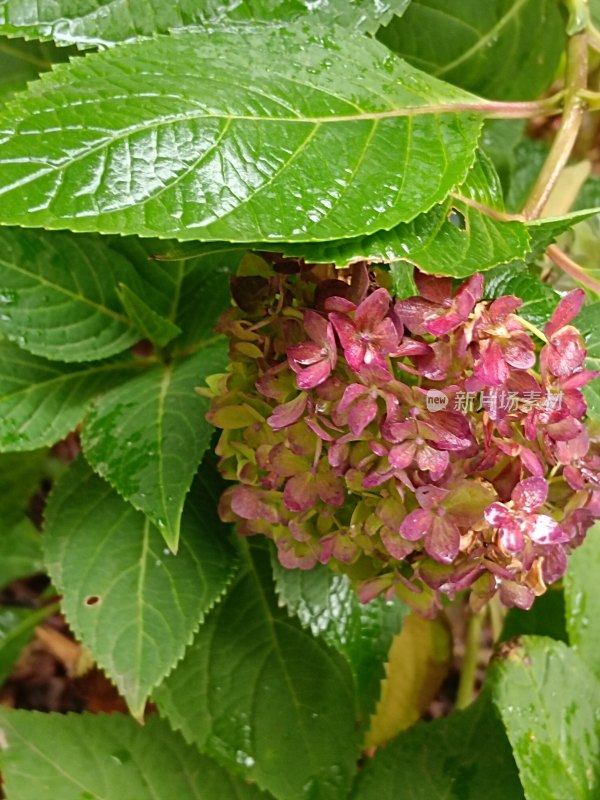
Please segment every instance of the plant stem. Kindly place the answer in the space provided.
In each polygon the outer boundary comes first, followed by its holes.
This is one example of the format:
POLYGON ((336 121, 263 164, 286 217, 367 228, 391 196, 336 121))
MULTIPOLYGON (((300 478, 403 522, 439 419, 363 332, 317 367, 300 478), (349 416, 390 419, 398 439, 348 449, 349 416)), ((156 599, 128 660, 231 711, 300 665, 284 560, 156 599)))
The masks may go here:
POLYGON ((549 258, 567 274, 571 276, 574 280, 590 289, 600 295, 600 282, 587 273, 578 263, 573 260, 556 245, 550 245, 546 251, 549 258))
POLYGON ((519 320, 523 326, 533 333, 537 338, 546 343, 548 342, 547 338, 543 332, 538 328, 522 316, 519 316, 519 320))
POLYGON ((576 141, 586 107, 585 102, 578 93, 587 88, 588 54, 588 39, 587 32, 579 32, 570 38, 567 51, 567 63, 565 85, 565 106, 561 124, 547 158, 523 210, 525 218, 532 219, 540 216, 559 175, 566 164, 576 141))
POLYGON ((504 621, 504 612, 499 600, 498 595, 494 595, 489 602, 488 606, 490 615, 490 622, 492 631, 492 635, 494 643, 498 643, 502 632, 504 621))
POLYGON ((481 611, 477 613, 471 613, 468 623, 464 657, 456 700, 456 709, 462 709, 468 706, 474 699, 475 682, 478 663, 481 634, 483 619, 485 611, 481 611))

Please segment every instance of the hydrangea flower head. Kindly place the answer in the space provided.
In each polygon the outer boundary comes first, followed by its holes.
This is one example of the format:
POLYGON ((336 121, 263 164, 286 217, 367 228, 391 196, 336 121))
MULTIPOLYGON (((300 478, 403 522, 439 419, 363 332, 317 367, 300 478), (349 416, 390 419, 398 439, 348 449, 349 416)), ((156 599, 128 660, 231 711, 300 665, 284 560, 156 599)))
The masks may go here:
POLYGON ((477 609, 497 593, 504 604, 526 608, 565 572, 567 557, 600 513, 600 446, 586 430, 583 388, 597 374, 585 369, 586 347, 573 322, 584 300, 578 289, 562 298, 539 338, 519 315, 522 300, 512 296, 483 301, 483 276, 475 275, 456 287, 450 279, 415 273, 418 296, 394 300, 386 273, 358 264, 347 270, 287 263, 233 279, 234 308, 224 314, 217 328, 229 337, 231 361, 226 376, 213 376, 204 392, 213 398, 207 418, 223 431, 217 448, 222 475, 232 482, 220 501, 222 519, 237 523, 241 535, 264 535, 273 541, 283 566, 306 570, 321 562, 350 577, 364 602, 382 593, 395 593, 421 613, 435 614, 443 598, 469 588, 471 605, 477 609))

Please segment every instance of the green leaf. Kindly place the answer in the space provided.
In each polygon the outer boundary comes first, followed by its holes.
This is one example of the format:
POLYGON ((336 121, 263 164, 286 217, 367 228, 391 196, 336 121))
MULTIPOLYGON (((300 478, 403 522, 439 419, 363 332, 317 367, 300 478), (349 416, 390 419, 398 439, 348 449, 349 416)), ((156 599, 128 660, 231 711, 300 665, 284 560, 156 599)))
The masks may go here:
MULTIPOLYGON (((583 308, 574 323, 583 335, 587 350, 586 368, 592 370, 600 370, 600 330, 598 326, 598 315, 600 311, 600 301, 583 308)), ((588 404, 588 415, 596 420, 600 420, 600 376, 585 386, 583 390, 585 398, 588 404)))
POLYGON ((236 255, 229 253, 223 259, 211 258, 207 261, 203 255, 170 266, 180 272, 180 289, 178 297, 177 310, 174 316, 177 324, 184 332, 172 342, 172 347, 175 352, 181 352, 194 347, 200 342, 207 340, 213 335, 216 322, 223 311, 231 306, 231 295, 229 279, 237 267, 244 251, 237 251, 236 255))
POLYGON ((345 800, 355 765, 357 741, 355 726, 355 703, 350 670, 340 655, 306 631, 282 609, 278 609, 272 585, 269 561, 265 550, 255 550, 247 558, 245 568, 219 606, 211 613, 179 666, 153 696, 160 710, 187 739, 222 762, 242 772, 281 800, 345 800))
MULTIPOLYGON (((15 522, 20 521, 23 517, 31 497, 38 488, 47 471, 48 454, 45 449, 32 452, 20 454, 0 454, 0 485, 3 489, 0 493, 0 530, 1 534, 15 522)), ((0 558, 0 571, 2 561, 0 558)))
POLYGON ((541 282, 539 278, 529 272, 524 263, 518 263, 504 265, 486 273, 486 280, 484 290, 484 298, 492 300, 502 296, 511 294, 523 299, 523 304, 519 310, 519 314, 535 325, 541 328, 548 322, 560 298, 558 294, 548 285, 541 282))
POLYGON ((571 554, 565 579, 566 623, 570 642, 595 674, 600 679, 600 589, 598 585, 598 577, 600 566, 600 525, 596 524, 588 533, 584 543, 571 554))
POLYGON ((0 606, 0 682, 3 683, 9 676, 15 664, 22 654, 23 650, 33 639, 37 626, 48 616, 49 612, 46 608, 36 609, 0 606))
POLYGON ((30 576, 44 571, 41 536, 29 519, 23 516, 20 521, 3 530, 0 534, 0 587, 4 587, 16 579, 30 576))
POLYGON ((142 511, 160 530, 170 548, 176 551, 181 517, 185 498, 214 429, 204 418, 210 402, 193 391, 211 374, 222 372, 226 363, 227 349, 225 340, 220 337, 206 340, 189 358, 152 366, 142 374, 107 392, 94 403, 86 419, 82 434, 82 444, 86 457, 93 468, 136 508, 142 511))
POLYGON ((389 26, 379 31, 378 38, 406 60, 424 71, 486 97, 501 99, 535 99, 552 82, 558 67, 565 40, 564 24, 556 0, 497 0, 490 2, 475 0, 413 0, 403 17, 393 19, 389 26))
POLYGON ((316 636, 320 636, 340 653, 347 661, 354 676, 357 694, 362 713, 363 722, 368 722, 368 716, 373 711, 380 692, 380 683, 384 676, 384 667, 393 637, 400 629, 407 610, 398 601, 388 602, 379 598, 367 604, 360 603, 346 576, 336 575, 327 567, 319 565, 308 571, 284 569, 274 557, 273 564, 276 590, 281 604, 316 636))
POLYGON ((486 693, 467 709, 431 723, 422 723, 400 735, 370 761, 358 778, 350 800, 484 800, 518 800, 524 797, 519 781, 516 766, 505 734, 486 693))
POLYGON ((0 118, 0 216, 5 224, 215 241, 310 241, 361 235, 407 221, 444 199, 452 187, 462 182, 472 162, 482 115, 454 109, 478 99, 413 69, 375 41, 353 33, 297 27, 273 30, 259 26, 240 30, 193 31, 125 45, 80 59, 45 75, 11 105, 10 113, 0 118))
POLYGON ((402 14, 411 0, 387 0, 384 4, 378 0, 322 0, 317 3, 310 0, 230 0, 226 3, 215 0, 204 0, 200 3, 189 0, 153 0, 150 8, 145 0, 134 0, 125 7, 117 0, 87 0, 84 7, 76 0, 61 0, 32 7, 28 0, 5 0, 0 9, 0 32, 10 36, 22 36, 36 38, 53 38, 58 44, 107 45, 190 26, 232 21, 248 22, 261 21, 267 22, 286 21, 304 17, 373 33, 396 14, 402 14))
MULTIPOLYGON (((466 277, 478 271, 483 271, 510 260, 524 257, 530 250, 530 237, 524 224, 518 221, 500 221, 493 212, 502 209, 502 191, 495 171, 487 156, 480 154, 462 187, 443 203, 408 223, 402 223, 388 231, 382 230, 368 236, 323 243, 285 246, 281 248, 285 255, 300 256, 313 263, 334 263, 338 266, 346 266, 355 261, 409 262, 424 271, 456 277, 466 277)), ((278 247, 268 244, 266 248, 276 250, 278 247)))
POLYGON ((599 208, 588 209, 576 211, 559 217, 552 217, 526 222, 527 229, 531 236, 532 244, 532 257, 538 257, 542 255, 546 248, 562 234, 581 222, 586 220, 596 215, 600 212, 599 208))
POLYGON ((126 312, 144 338, 148 339, 162 348, 174 338, 181 333, 181 329, 170 321, 159 315, 125 284, 119 283, 117 293, 126 312))
POLYGON ((123 351, 141 338, 137 328, 123 312, 116 289, 117 281, 124 281, 140 293, 146 288, 131 264, 97 237, 2 228, 0 232, 0 332, 34 354, 66 362, 99 360, 123 351))
POLYGON ((528 138, 523 138, 514 149, 511 161, 510 175, 506 195, 507 208, 512 212, 519 213, 525 204, 538 177, 549 152, 548 144, 541 140, 532 140, 528 138))
POLYGON ((399 262, 390 265, 390 271, 392 279, 393 292, 393 296, 402 299, 417 295, 418 291, 414 279, 414 271, 410 264, 403 262, 399 262))
POLYGON ((31 354, 10 343, 0 341, 0 450, 7 451, 31 450, 40 447, 54 444, 76 428, 94 397, 100 392, 142 369, 148 368, 144 362, 129 360, 102 362, 91 365, 67 365, 49 361, 31 354))
POLYGON ((166 548, 160 535, 144 515, 134 510, 80 460, 58 482, 47 505, 44 550, 48 571, 57 589, 63 595, 62 607, 71 628, 124 696, 133 714, 141 718, 149 692, 167 675, 182 656, 204 615, 221 595, 231 578, 236 562, 233 549, 216 514, 216 495, 207 477, 199 478, 184 513, 179 554, 175 556, 166 548))
POLYGON ((253 787, 227 773, 212 761, 189 746, 158 717, 152 716, 141 726, 125 715, 39 713, 2 708, 0 712, 1 751, 0 760, 7 800, 39 800, 44 797, 60 800, 103 800, 118 793, 119 800, 129 800, 178 798, 185 800, 266 800, 266 796, 253 787))
POLYGON ((563 643, 540 637, 525 637, 512 645, 506 645, 492 668, 489 678, 495 702, 501 714, 519 771, 527 800, 593 800, 598 797, 600 782, 600 732, 597 712, 600 702, 600 685, 576 652, 563 643))

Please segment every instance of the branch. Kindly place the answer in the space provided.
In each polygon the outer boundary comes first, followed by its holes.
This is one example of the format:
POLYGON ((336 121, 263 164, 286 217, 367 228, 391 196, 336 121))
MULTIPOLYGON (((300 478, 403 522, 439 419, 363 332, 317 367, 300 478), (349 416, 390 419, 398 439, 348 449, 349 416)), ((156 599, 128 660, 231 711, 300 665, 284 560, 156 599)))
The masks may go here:
POLYGON ((583 269, 583 267, 573 260, 556 245, 550 245, 546 252, 549 258, 567 274, 579 283, 585 286, 600 295, 600 282, 583 269))
POLYGON ((576 141, 587 105, 579 93, 585 90, 587 85, 588 59, 588 32, 578 32, 570 38, 567 51, 567 65, 565 87, 565 105, 562 121, 547 158, 523 210, 524 216, 529 219, 534 219, 540 216, 559 175, 566 164, 576 141))

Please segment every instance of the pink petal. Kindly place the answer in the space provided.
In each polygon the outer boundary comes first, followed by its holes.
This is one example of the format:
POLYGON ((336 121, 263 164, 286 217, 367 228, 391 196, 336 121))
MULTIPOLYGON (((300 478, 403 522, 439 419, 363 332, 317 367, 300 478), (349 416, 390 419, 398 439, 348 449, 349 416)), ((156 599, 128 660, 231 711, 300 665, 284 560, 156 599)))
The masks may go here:
POLYGON ((512 581, 503 581, 500 587, 500 599, 503 604, 508 607, 516 607, 525 610, 529 610, 533 604, 535 596, 532 590, 525 586, 512 581))
POLYGON ((331 373, 331 365, 329 361, 324 360, 319 363, 310 366, 298 373, 296 380, 297 385, 299 389, 304 390, 312 389, 321 384, 328 378, 331 373))
POLYGON ((424 326, 427 332, 437 337, 445 335, 458 327, 465 321, 466 317, 455 311, 450 311, 450 312, 434 320, 426 322, 424 326))
POLYGON ((418 509, 408 514, 400 526, 400 534, 406 539, 410 541, 416 541, 423 537, 430 528, 433 520, 433 517, 430 511, 425 509, 418 509))
POLYGON ((561 389, 566 392, 567 391, 580 388, 586 385, 600 375, 600 371, 583 370, 561 381, 561 389))
POLYGON ((366 427, 376 418, 378 410, 377 401, 369 395, 366 395, 356 401, 350 409, 348 417, 348 425, 352 433, 356 436, 360 436, 366 427))
POLYGON ((438 447, 445 450, 454 451, 462 450, 470 447, 473 443, 473 439, 469 423, 465 416, 459 412, 446 410, 426 415, 426 421, 422 426, 429 429, 433 435, 432 437, 438 447))
POLYGON ((325 354, 322 346, 312 342, 305 342, 292 346, 288 349, 287 353, 291 368, 298 373, 302 368, 316 363, 322 360, 325 354))
POLYGON ((316 488, 319 496, 323 502, 329 505, 337 507, 341 506, 344 501, 344 489, 340 479, 330 472, 316 474, 316 488))
POLYGON ((447 564, 453 562, 459 552, 460 542, 460 533, 457 526, 445 519, 436 516, 433 521, 431 529, 425 536, 425 548, 428 554, 438 562, 447 564))
POLYGON ((434 303, 444 306, 449 306, 451 302, 452 292, 452 279, 448 277, 439 277, 430 275, 415 269, 414 275, 415 284, 421 296, 434 303))
POLYGON ((496 341, 488 340, 482 344, 482 348, 480 356, 474 367, 473 374, 485 387, 501 386, 505 385, 510 375, 510 370, 504 358, 504 354, 500 346, 496 341))
POLYGON ((391 300, 389 293, 385 288, 379 288, 365 299, 361 303, 356 310, 354 318, 356 327, 361 330, 373 330, 377 324, 382 321, 389 311, 391 300))
POLYGON ((254 487, 240 485, 235 487, 231 495, 231 508, 234 513, 243 519, 254 520, 266 520, 270 522, 277 522, 277 514, 273 506, 265 499, 266 493, 254 487))
POLYGON ((545 584, 552 584, 561 578, 565 573, 567 566, 567 557, 562 546, 549 546, 543 550, 542 573, 545 584))
POLYGON ((585 480, 577 468, 568 465, 563 468, 563 476, 570 487, 575 491, 582 490, 585 486, 585 480))
POLYGON ((485 509, 484 514, 486 520, 494 529, 512 523, 512 513, 504 504, 498 503, 492 503, 485 509))
POLYGON ((309 337, 317 344, 324 345, 327 340, 327 330, 330 323, 322 316, 314 310, 308 310, 304 312, 303 322, 304 320, 304 328, 309 337))
POLYGON ((558 441, 567 441, 575 438, 583 431, 583 424, 572 416, 568 416, 557 422, 548 424, 545 429, 551 438, 558 441))
POLYGON ((431 509, 437 507, 448 496, 449 491, 440 487, 432 485, 425 485, 419 487, 416 491, 417 500, 423 509, 431 509))
POLYGON ((531 515, 527 520, 525 531, 532 541, 542 545, 551 544, 561 544, 569 541, 569 537, 555 520, 546 515, 531 515))
POLYGON ((548 368, 552 374, 558 377, 567 377, 582 367, 586 357, 586 350, 580 333, 574 327, 568 326, 561 329, 553 335, 548 346, 544 348, 548 368))
POLYGON ((568 464, 586 455, 589 449, 589 434, 584 428, 578 436, 566 442, 558 441, 556 444, 556 456, 558 461, 563 464, 568 464))
POLYGON ((377 324, 373 332, 373 337, 377 339, 378 345, 383 355, 388 355, 396 350, 398 346, 398 334, 395 326, 391 319, 388 317, 377 324))
POLYGON ((420 470, 430 471, 432 480, 438 480, 444 473, 449 463, 449 456, 448 452, 437 450, 427 445, 425 445, 418 450, 417 457, 417 465, 420 470))
POLYGON ((444 314, 444 308, 420 297, 414 297, 404 300, 396 301, 394 308, 394 313, 398 318, 412 333, 419 334, 423 334, 427 332, 425 323, 438 317, 444 314))
POLYGON ((289 511, 298 512, 305 511, 311 508, 316 504, 318 497, 315 476, 310 472, 304 472, 291 477, 286 483, 283 494, 283 501, 285 506, 289 511))
POLYGON ((310 418, 305 418, 305 424, 322 440, 328 442, 334 442, 334 437, 329 433, 320 425, 316 419, 310 418))
MULTIPOLYGON (((340 296, 335 296, 331 297, 328 297, 325 301, 324 307, 327 312, 333 312, 346 313, 354 311, 356 308, 356 304, 345 298, 340 296)), ((331 313, 330 318, 331 320, 331 313)))
POLYGON ((510 295, 506 296, 503 296, 493 301, 489 308, 489 315, 494 322, 500 322, 510 314, 513 314, 516 310, 522 306, 523 301, 515 296, 510 295))
POLYGON ((396 469, 405 469, 412 464, 416 451, 416 445, 413 439, 411 440, 392 447, 389 453, 389 463, 396 469))
POLYGON ((511 498, 516 508, 523 511, 530 512, 542 506, 546 501, 548 494, 548 484, 545 479, 538 477, 532 477, 519 482, 512 492, 511 498))
POLYGON ((464 319, 467 319, 477 302, 481 299, 484 285, 484 276, 480 273, 476 273, 460 286, 455 295, 455 306, 464 319))
POLYGON ((529 369, 535 365, 536 359, 533 342, 526 333, 521 334, 517 333, 512 335, 508 343, 504 348, 504 356, 507 363, 516 369, 524 370, 529 369))
POLYGON ((381 541, 388 552, 392 557, 398 560, 402 560, 414 550, 414 545, 408 542, 388 528, 384 527, 380 534, 381 541))
POLYGON ((360 397, 370 391, 367 387, 360 384, 354 383, 347 386, 341 399, 337 407, 337 411, 343 412, 360 397))
POLYGON ((405 339, 396 350, 393 356, 397 357, 424 356, 432 353, 432 349, 430 345, 424 342, 411 339, 405 339))
POLYGON ((563 297, 558 304, 552 316, 550 321, 545 327, 545 333, 550 338, 556 331, 565 326, 575 318, 582 308, 585 298, 585 294, 582 289, 575 289, 563 297))
POLYGON ((522 446, 521 445, 519 454, 521 461, 527 470, 535 477, 543 477, 544 473, 544 468, 540 459, 533 451, 526 447, 522 446))
POLYGON ((357 339, 358 335, 356 327, 350 318, 345 314, 333 312, 328 316, 339 337, 341 345, 345 349, 357 339))
POLYGON ((523 548, 525 543, 523 533, 519 524, 512 519, 500 528, 499 535, 500 544, 505 551, 509 553, 519 553, 523 548))
POLYGON ((295 398, 287 403, 275 408, 271 416, 267 421, 269 425, 273 430, 277 431, 292 425, 300 419, 307 405, 307 397, 306 393, 302 392, 295 398))

